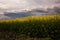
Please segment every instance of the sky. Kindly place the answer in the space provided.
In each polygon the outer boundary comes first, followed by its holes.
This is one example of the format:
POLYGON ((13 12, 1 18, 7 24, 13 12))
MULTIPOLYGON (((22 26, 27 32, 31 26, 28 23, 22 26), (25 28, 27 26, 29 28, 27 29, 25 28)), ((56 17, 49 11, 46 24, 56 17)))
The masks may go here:
POLYGON ((8 12, 10 10, 14 10, 12 11, 17 10, 25 10, 23 9, 29 10, 34 8, 43 7, 44 8, 57 6, 59 7, 60 5, 60 0, 0 0, 0 10, 4 10, 4 12, 7 8, 8 12))

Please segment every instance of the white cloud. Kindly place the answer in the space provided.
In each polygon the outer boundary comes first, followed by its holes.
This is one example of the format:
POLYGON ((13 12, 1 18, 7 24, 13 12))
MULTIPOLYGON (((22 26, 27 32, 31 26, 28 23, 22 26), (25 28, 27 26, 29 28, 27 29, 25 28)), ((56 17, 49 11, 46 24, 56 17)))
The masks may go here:
POLYGON ((44 8, 44 5, 46 9, 46 7, 50 7, 60 4, 59 2, 60 2, 59 0, 0 0, 0 8, 4 9, 8 9, 11 10, 9 9, 14 10, 18 10, 19 9, 20 10, 25 9, 29 9, 37 7, 41 6, 39 7, 43 6, 44 8))

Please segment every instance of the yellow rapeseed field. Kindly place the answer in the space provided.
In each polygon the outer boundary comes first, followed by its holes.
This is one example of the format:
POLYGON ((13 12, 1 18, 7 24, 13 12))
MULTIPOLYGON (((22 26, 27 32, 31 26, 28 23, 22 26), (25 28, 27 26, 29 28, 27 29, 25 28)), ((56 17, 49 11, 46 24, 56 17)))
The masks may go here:
POLYGON ((38 20, 42 21, 45 20, 46 21, 52 19, 60 19, 60 15, 58 14, 56 15, 50 15, 38 16, 30 16, 22 18, 11 19, 7 20, 0 20, 0 23, 5 22, 16 22, 17 21, 22 22, 32 20, 38 20))

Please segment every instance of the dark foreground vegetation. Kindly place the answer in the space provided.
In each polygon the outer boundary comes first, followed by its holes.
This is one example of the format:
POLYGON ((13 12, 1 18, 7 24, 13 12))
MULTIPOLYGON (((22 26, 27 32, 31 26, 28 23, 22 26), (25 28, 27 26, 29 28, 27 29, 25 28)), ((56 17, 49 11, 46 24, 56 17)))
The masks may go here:
POLYGON ((35 16, 22 18, 18 19, 20 18, 8 20, 0 20, 0 40, 60 40, 60 15, 49 15, 45 16, 37 16, 33 17, 35 16))

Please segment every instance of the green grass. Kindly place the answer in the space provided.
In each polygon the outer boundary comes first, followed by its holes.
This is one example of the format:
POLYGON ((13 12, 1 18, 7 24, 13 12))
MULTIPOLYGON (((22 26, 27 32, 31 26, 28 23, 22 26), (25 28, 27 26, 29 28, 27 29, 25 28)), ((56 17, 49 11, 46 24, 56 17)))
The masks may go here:
POLYGON ((46 15, 44 16, 33 16, 29 17, 19 18, 8 20, 0 20, 0 31, 3 32, 7 31, 10 32, 16 32, 16 34, 24 37, 28 36, 31 37, 36 38, 34 37, 39 38, 44 38, 49 37, 50 38, 59 40, 60 36, 60 30, 59 32, 60 28, 60 15, 46 15))

